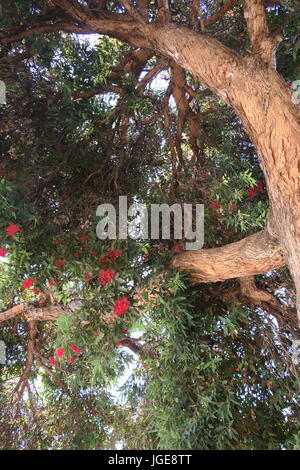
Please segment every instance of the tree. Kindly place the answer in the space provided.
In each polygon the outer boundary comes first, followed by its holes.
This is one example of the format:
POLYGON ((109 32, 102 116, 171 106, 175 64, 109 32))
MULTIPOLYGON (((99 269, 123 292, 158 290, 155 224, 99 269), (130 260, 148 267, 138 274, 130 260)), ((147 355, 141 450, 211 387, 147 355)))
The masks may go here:
POLYGON ((120 440, 126 448, 265 448, 291 448, 298 445, 296 395, 299 379, 291 354, 292 341, 299 337, 292 285, 286 269, 276 270, 287 264, 299 293, 298 226, 298 201, 299 111, 283 78, 276 72, 275 49, 279 46, 278 66, 285 79, 297 79, 297 2, 228 1, 184 2, 118 2, 55 0, 11 3, 4 2, 1 35, 0 77, 6 81, 9 102, 1 111, 2 134, 1 151, 5 158, 1 170, 2 254, 9 258, 1 267, 3 340, 8 344, 8 362, 2 373, 1 407, 7 418, 0 432, 6 435, 3 448, 56 448, 58 436, 61 448, 112 448, 120 440), (173 241, 98 243, 92 211, 102 202, 115 202, 124 192, 132 202, 205 202, 208 224, 205 250, 185 252, 173 241), (137 355, 134 374, 124 387, 126 406, 117 405, 110 390, 137 355), (104 35, 94 47, 66 33, 104 35), (156 76, 167 83, 164 90, 150 84, 156 76), (26 421, 34 423, 30 437, 26 440, 26 421), (13 408, 5 409, 12 393, 16 400, 13 408), (172 267, 191 272, 192 286, 189 276, 168 268, 172 267), (41 376, 47 395, 39 396, 41 376), (269 195, 270 211, 264 226, 269 195), (265 176, 267 192, 259 164, 265 176))

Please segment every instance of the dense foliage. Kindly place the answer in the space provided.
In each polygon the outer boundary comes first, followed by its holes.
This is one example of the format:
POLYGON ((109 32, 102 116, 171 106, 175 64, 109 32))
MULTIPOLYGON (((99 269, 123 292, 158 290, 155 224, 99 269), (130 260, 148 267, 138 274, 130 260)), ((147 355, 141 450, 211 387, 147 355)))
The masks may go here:
MULTIPOLYGON (((180 122, 177 99, 169 100, 177 81, 173 65, 166 60, 152 81, 140 86, 144 76, 156 67, 158 58, 150 56, 141 70, 127 70, 122 61, 132 49, 115 39, 100 36, 92 39, 62 32, 32 34, 10 44, 3 44, 0 55, 0 77, 7 85, 7 104, 0 106, 0 311, 5 312, 17 306, 30 305, 31 311, 58 309, 61 314, 43 319, 21 313, 1 322, 0 339, 6 344, 6 363, 0 365, 0 449, 299 449, 299 372, 292 358, 292 341, 299 337, 294 311, 294 292, 287 268, 256 277, 256 284, 277 299, 276 309, 254 304, 241 295, 237 280, 209 284, 191 285, 188 274, 170 268, 170 261, 184 246, 183 240, 129 240, 100 241, 96 234, 96 207, 103 203, 118 204, 119 195, 127 195, 128 203, 201 203, 205 205, 205 247, 215 247, 238 240, 262 228, 268 211, 268 197, 258 158, 237 117, 223 101, 186 73, 186 84, 196 92, 188 101, 200 123, 195 144, 187 121, 180 122), (79 95, 97 89, 90 97, 79 95), (195 145, 201 157, 196 160, 195 145)), ((283 40, 278 51, 278 69, 286 81, 299 79, 299 13, 292 2, 282 1, 280 6, 270 7, 268 19, 273 30, 283 25, 283 40), (295 15, 284 24, 288 11, 295 15)), ((238 53, 246 53, 249 44, 239 1, 209 31, 238 53)), ((0 38, 15 26, 37 21, 48 1, 2 1, 0 38)), ((186 22, 189 2, 171 2, 174 22, 186 22)), ((219 8, 223 2, 208 0, 203 7, 208 16, 219 8)))

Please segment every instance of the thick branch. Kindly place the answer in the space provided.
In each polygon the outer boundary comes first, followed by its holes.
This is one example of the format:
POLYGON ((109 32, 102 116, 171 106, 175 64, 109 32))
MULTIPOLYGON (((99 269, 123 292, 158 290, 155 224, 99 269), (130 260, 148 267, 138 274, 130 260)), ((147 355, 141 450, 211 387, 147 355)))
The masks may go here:
POLYGON ((191 271, 192 282, 199 283, 223 281, 227 279, 244 277, 256 274, 264 274, 270 270, 279 268, 285 265, 285 261, 283 255, 282 250, 277 241, 270 236, 266 230, 264 230, 234 243, 218 248, 206 249, 183 252, 173 259, 172 264, 182 270, 186 270, 191 271))
POLYGON ((5 311, 0 313, 0 323, 1 323, 17 316, 23 314, 26 320, 31 321, 33 320, 38 321, 48 321, 54 320, 60 316, 63 311, 62 307, 52 306, 41 308, 36 308, 31 306, 27 304, 20 304, 5 311))
POLYGON ((265 12, 265 8, 262 0, 243 0, 244 10, 244 15, 246 22, 251 43, 252 53, 257 54, 266 62, 275 68, 274 57, 274 53, 276 46, 281 39, 279 36, 271 37, 268 26, 265 12))
POLYGON ((235 3, 237 3, 237 0, 228 0, 225 3, 216 13, 212 15, 208 18, 204 20, 204 25, 207 26, 211 25, 219 21, 225 14, 228 11, 232 8, 235 3))

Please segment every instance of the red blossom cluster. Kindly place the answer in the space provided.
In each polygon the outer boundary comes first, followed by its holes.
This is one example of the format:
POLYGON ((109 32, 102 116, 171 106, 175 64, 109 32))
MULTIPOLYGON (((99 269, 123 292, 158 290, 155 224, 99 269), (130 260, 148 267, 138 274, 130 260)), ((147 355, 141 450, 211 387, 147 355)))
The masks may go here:
POLYGON ((6 228, 6 231, 7 235, 12 235, 19 231, 20 229, 21 228, 17 225, 11 224, 6 228))
POLYGON ((78 354, 82 353, 82 349, 81 351, 77 346, 71 345, 69 345, 69 349, 78 354))
POLYGON ((66 261, 64 260, 59 259, 54 262, 54 263, 58 269, 60 269, 64 267, 66 263, 66 261))
POLYGON ((104 286, 114 279, 116 275, 116 272, 112 270, 103 270, 103 269, 99 271, 98 278, 100 284, 104 286))
POLYGON ((217 209, 220 209, 220 205, 216 202, 212 201, 210 204, 210 207, 217 209))
POLYGON ((7 253, 7 249, 5 248, 0 248, 0 257, 5 257, 7 253))
POLYGON ((115 304, 114 307, 114 313, 117 315, 123 315, 128 309, 130 305, 130 301, 126 298, 128 297, 123 297, 119 299, 118 299, 115 304))
POLYGON ((108 252, 102 257, 98 257, 100 262, 101 260, 106 267, 109 263, 117 261, 117 259, 121 256, 121 252, 117 250, 112 250, 108 252))
POLYGON ((86 273, 85 277, 85 281, 90 282, 92 281, 92 274, 93 273, 90 272, 86 273))
POLYGON ((28 278, 23 281, 22 286, 23 289, 27 289, 31 287, 32 285, 36 283, 36 280, 32 279, 33 278, 28 278))
POLYGON ((64 356, 64 348, 58 348, 55 352, 56 357, 61 358, 64 356))
POLYGON ((264 189, 264 185, 263 181, 259 180, 258 179, 256 186, 255 186, 248 188, 248 199, 253 200, 255 196, 255 192, 260 193, 262 193, 264 189))
POLYGON ((37 295, 42 293, 42 291, 38 290, 40 289, 34 288, 33 291, 34 294, 37 295))
POLYGON ((180 252, 182 248, 179 246, 175 246, 177 247, 174 247, 172 251, 175 253, 176 253, 180 252))
MULTIPOLYGON (((49 357, 49 361, 52 366, 56 366, 57 364, 55 360, 55 357, 59 358, 63 358, 65 356, 65 352, 64 348, 60 347, 61 348, 57 348, 54 354, 54 356, 49 357)), ((69 345, 69 349, 74 352, 78 354, 82 353, 82 350, 81 350, 77 347, 73 345, 69 345)), ((71 363, 73 363, 75 359, 72 357, 66 357, 66 361, 67 360, 71 363)))

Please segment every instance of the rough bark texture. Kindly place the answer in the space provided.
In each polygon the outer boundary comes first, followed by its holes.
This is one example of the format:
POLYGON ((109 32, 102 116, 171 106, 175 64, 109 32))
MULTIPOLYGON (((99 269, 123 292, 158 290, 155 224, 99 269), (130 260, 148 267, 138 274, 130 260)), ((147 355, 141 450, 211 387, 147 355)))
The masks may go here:
POLYGON ((269 234, 267 230, 264 230, 239 241, 219 248, 209 249, 205 249, 183 252, 174 258, 172 265, 177 267, 182 270, 190 270, 193 283, 212 282, 223 281, 227 279, 241 277, 249 275, 266 273, 267 271, 281 267, 286 263, 280 245, 269 234))

